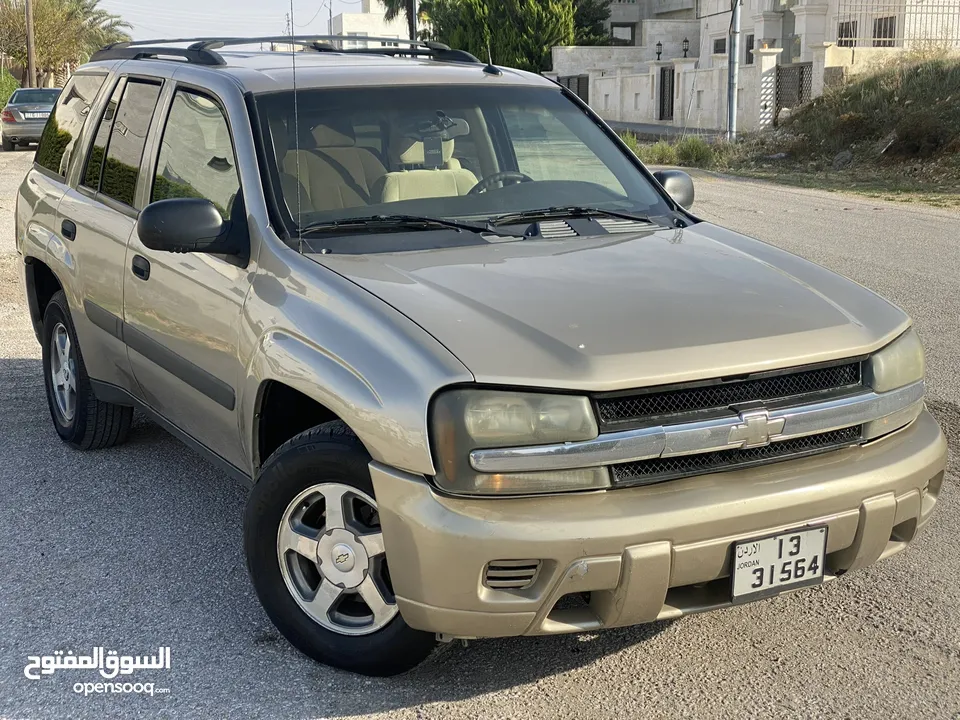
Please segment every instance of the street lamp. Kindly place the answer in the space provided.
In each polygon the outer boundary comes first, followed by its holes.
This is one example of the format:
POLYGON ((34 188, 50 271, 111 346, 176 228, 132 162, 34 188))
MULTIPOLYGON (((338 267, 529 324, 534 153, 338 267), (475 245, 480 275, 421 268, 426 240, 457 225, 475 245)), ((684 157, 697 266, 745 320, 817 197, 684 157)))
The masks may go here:
POLYGON ((687 58, 688 53, 690 45, 689 39, 685 38, 682 42, 683 58, 687 58))
POLYGON ((655 47, 656 47, 657 61, 660 61, 663 48, 663 46, 662 42, 658 41, 658 42, 655 47))

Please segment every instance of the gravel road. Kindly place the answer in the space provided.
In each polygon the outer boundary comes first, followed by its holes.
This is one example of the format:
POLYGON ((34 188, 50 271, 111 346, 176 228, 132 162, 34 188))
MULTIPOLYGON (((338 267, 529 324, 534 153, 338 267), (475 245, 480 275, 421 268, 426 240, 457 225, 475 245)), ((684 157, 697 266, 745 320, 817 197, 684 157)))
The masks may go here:
MULTIPOLYGON (((140 419, 125 447, 84 455, 58 442, 45 405, 37 346, 16 278, 12 239, 12 197, 33 153, 0 154, 0 609, 0 718, 205 717, 310 718, 635 718, 688 717, 959 718, 960 714, 960 518, 956 474, 949 475, 936 518, 911 549, 890 560, 818 589, 676 622, 581 636, 501 640, 447 646, 406 677, 369 679, 331 670, 300 657, 272 628, 254 597, 242 559, 240 522, 245 492, 154 425, 140 419), (162 644, 172 647, 172 671, 137 676, 171 692, 150 696, 80 696, 70 689, 79 677, 64 672, 34 682, 23 677, 27 656, 98 645, 140 655, 162 644)), ((913 314, 928 350, 931 405, 951 433, 956 454, 960 387, 954 359, 960 355, 960 255, 956 215, 930 209, 706 176, 698 178, 697 209, 702 216, 808 257, 883 293, 913 314)))

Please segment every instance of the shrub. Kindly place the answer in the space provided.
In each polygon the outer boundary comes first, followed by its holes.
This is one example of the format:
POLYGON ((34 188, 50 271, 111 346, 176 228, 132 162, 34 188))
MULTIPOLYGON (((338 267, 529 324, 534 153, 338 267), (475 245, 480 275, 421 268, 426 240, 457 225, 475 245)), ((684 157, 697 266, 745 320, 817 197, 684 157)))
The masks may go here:
POLYGON ((619 135, 623 141, 636 156, 641 157, 642 151, 637 137, 632 132, 621 132, 619 135))
POLYGON ((661 165, 676 165, 678 161, 676 147, 669 143, 661 140, 651 145, 645 146, 643 149, 642 159, 646 164, 661 165))
POLYGON ((6 105, 9 98, 15 90, 20 87, 14 77, 5 69, 0 70, 0 108, 6 105))
POLYGON ((689 136, 680 140, 676 145, 676 153, 678 165, 690 167, 708 168, 712 166, 714 161, 714 152, 711 146, 700 136, 689 136))

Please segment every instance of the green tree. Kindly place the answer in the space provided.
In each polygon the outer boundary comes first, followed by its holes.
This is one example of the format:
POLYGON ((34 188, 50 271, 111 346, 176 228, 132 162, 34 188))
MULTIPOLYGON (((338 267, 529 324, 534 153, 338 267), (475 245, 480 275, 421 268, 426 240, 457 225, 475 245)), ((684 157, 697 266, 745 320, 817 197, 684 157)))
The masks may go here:
POLYGON ((574 22, 574 9, 572 0, 431 0, 422 6, 422 11, 430 26, 422 35, 467 51, 482 59, 487 59, 488 48, 495 63, 539 73, 550 68, 551 48, 558 45, 572 45, 575 39, 574 22))
POLYGON ((610 8, 608 0, 573 0, 574 9, 575 45, 610 45, 610 36, 605 27, 605 23, 610 17, 610 8))
MULTIPOLYGON (((76 65, 86 61, 95 50, 106 44, 130 39, 126 31, 130 26, 119 17, 99 8, 99 0, 34 0, 34 29, 37 67, 39 73, 54 73, 69 65, 76 65)), ((0 0, 0 50, 22 66, 26 66, 25 0, 0 0)))

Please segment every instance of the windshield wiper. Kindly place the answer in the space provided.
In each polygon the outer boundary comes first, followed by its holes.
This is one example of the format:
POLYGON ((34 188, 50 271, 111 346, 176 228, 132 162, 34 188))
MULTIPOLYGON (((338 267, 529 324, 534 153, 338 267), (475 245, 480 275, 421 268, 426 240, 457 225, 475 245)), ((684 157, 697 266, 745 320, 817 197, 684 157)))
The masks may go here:
MULTIPOLYGON (((381 214, 340 220, 311 223, 301 229, 301 233, 337 232, 341 231, 389 229, 405 229, 450 228, 478 233, 492 233, 504 235, 496 230, 490 222, 474 223, 427 216, 401 214, 385 215, 381 214)), ((520 234, 516 238, 523 238, 520 234)))
POLYGON ((610 217, 641 222, 654 223, 649 217, 631 213, 584 206, 555 206, 546 208, 505 214, 489 218, 488 223, 493 226, 554 218, 601 217, 610 217))

